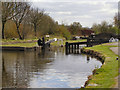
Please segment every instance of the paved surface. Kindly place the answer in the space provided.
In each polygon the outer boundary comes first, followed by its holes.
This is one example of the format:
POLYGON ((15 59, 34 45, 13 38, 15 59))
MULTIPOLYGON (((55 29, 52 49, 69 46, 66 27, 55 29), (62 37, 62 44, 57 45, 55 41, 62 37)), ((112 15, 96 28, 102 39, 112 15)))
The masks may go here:
POLYGON ((118 47, 111 47, 110 49, 116 54, 120 56, 120 41, 119 43, 118 42, 114 43, 109 43, 105 45, 114 45, 118 47))
POLYGON ((116 54, 120 56, 119 50, 120 52, 120 47, 111 47, 110 49, 116 54))
POLYGON ((113 43, 109 43, 105 45, 115 45, 120 46, 120 41, 119 43, 117 42, 113 43))

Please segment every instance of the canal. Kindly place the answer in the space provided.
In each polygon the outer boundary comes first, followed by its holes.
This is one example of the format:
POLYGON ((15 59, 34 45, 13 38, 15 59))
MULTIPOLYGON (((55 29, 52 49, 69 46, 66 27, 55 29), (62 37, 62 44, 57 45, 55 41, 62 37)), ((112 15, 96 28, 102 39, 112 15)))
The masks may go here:
POLYGON ((65 52, 64 48, 53 48, 49 50, 39 51, 3 51, 2 53, 2 57, 3 63, 2 61, 3 66, 2 71, 2 87, 5 88, 79 88, 84 85, 85 81, 87 81, 88 78, 87 77, 92 74, 92 71, 96 68, 100 68, 102 64, 101 62, 94 58, 88 57, 87 55, 81 54, 72 54, 66 55, 65 52))

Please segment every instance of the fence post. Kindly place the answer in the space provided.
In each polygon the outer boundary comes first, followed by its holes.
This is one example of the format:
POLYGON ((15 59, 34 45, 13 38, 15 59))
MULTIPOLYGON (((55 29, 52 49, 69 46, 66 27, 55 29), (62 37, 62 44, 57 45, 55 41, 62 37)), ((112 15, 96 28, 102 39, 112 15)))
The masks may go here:
POLYGON ((68 44, 68 53, 70 53, 70 48, 71 50, 70 46, 72 45, 68 44))
POLYGON ((74 50, 73 45, 72 43, 72 49, 71 47, 72 50, 72 54, 73 52, 73 48, 74 50))

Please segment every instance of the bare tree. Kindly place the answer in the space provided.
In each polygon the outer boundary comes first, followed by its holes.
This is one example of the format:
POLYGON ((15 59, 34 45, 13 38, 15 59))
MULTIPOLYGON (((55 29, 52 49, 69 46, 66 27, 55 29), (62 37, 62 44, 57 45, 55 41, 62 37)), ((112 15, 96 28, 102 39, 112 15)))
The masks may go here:
POLYGON ((43 16, 44 12, 43 10, 41 11, 40 12, 38 8, 34 9, 31 9, 30 15, 31 19, 31 23, 32 23, 34 28, 35 36, 37 36, 37 30, 39 23, 40 25, 41 17, 43 16))
POLYGON ((21 31, 22 37, 23 39, 27 37, 27 36, 32 30, 30 26, 31 26, 30 19, 29 15, 30 17, 29 12, 24 18, 22 24, 22 33, 21 31))
POLYGON ((19 12, 15 13, 15 11, 17 8, 17 6, 15 6, 15 2, 2 2, 2 39, 6 38, 5 37, 4 35, 4 31, 5 23, 8 21, 6 20, 10 20, 15 16, 19 14, 19 12))
POLYGON ((19 14, 15 16, 13 14, 14 18, 13 16, 13 21, 15 22, 17 30, 18 36, 19 34, 19 39, 23 39, 21 33, 20 34, 20 29, 19 29, 21 24, 23 20, 26 15, 27 14, 28 14, 30 6, 29 5, 27 2, 16 2, 15 6, 19 8, 15 9, 15 13, 14 14, 19 12, 19 14))
POLYGON ((114 25, 118 27, 119 29, 120 27, 120 14, 119 13, 115 15, 114 18, 114 25))

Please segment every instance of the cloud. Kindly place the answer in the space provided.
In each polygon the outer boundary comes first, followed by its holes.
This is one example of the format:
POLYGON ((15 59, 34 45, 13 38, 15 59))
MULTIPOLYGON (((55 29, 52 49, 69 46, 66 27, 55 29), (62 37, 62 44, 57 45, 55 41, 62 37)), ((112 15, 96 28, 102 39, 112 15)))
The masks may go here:
POLYGON ((57 12, 59 14, 61 14, 64 15, 62 14, 67 15, 71 15, 71 12, 57 12))
POLYGON ((100 1, 105 2, 118 2, 120 0, 30 0, 28 1, 35 2, 91 2, 91 3, 100 1))
POLYGON ((99 23, 104 20, 109 21, 111 21, 113 18, 116 12, 118 11, 117 2, 113 0, 112 1, 110 0, 111 1, 105 0, 94 0, 94 2, 90 0, 74 0, 74 3, 73 0, 64 0, 66 1, 60 0, 62 1, 51 0, 47 2, 46 0, 46 2, 42 0, 39 0, 42 2, 33 2, 33 7, 39 7, 41 9, 45 9, 46 12, 49 13, 49 14, 54 20, 59 22, 60 23, 65 22, 63 23, 70 24, 75 21, 79 21, 83 26, 86 26, 91 27, 94 22, 99 23))

